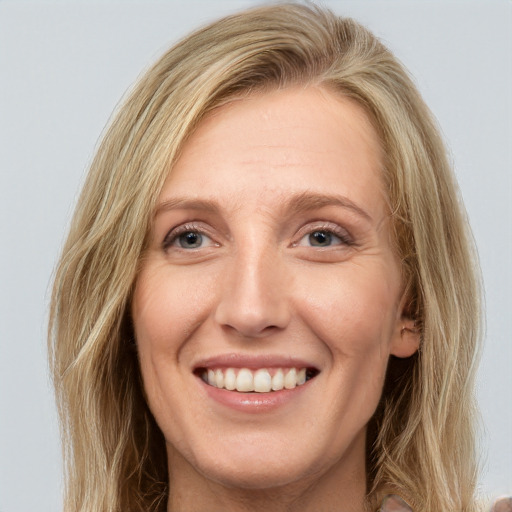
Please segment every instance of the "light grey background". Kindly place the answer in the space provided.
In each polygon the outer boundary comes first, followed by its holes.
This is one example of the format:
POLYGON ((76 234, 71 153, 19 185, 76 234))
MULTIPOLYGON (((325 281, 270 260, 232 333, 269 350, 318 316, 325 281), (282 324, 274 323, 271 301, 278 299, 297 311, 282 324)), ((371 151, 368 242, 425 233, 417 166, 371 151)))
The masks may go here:
MULTIPOLYGON (((253 1, 123 2, 0 2, 0 218, 1 224, 0 287, 0 512, 60 511, 61 468, 58 430, 46 363, 45 332, 50 278, 67 228, 77 192, 99 136, 114 106, 135 78, 174 41, 194 27, 233 10, 258 3, 253 1)), ((487 337, 479 379, 479 397, 485 425, 481 448, 485 463, 481 481, 482 491, 491 495, 512 494, 512 138, 512 2, 508 0, 418 1, 336 0, 323 2, 339 13, 353 16, 373 29, 409 68, 442 127, 451 152, 478 245, 485 282, 487 309, 487 337)))

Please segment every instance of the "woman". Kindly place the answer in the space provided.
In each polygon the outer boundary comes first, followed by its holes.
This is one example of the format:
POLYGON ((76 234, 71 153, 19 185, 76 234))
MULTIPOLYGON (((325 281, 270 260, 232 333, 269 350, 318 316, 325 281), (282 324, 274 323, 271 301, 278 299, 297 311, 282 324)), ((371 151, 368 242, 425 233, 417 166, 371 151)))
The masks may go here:
POLYGON ((376 510, 386 495, 398 494, 417 511, 476 511, 473 380, 479 344, 479 297, 476 263, 465 218, 439 133, 429 112, 401 65, 369 32, 355 22, 318 9, 291 4, 257 9, 226 18, 189 36, 164 55, 139 82, 112 123, 95 158, 81 196, 55 280, 51 324, 51 359, 64 433, 68 475, 66 510, 376 510))

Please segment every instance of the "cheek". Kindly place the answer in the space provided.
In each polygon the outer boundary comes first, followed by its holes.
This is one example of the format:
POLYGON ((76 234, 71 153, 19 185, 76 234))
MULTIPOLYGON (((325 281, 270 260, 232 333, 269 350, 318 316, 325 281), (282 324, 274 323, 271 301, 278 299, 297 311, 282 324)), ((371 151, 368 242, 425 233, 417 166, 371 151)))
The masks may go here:
MULTIPOLYGON (((206 279, 201 287, 186 271, 171 272, 167 265, 146 265, 139 276, 135 287, 132 305, 132 315, 142 377, 147 398, 152 412, 160 419, 160 411, 172 410, 171 403, 175 398, 175 394, 169 394, 166 390, 173 388, 178 377, 189 369, 180 364, 181 356, 186 343, 208 314, 209 287, 206 279)), ((182 389, 181 396, 187 391, 182 389)))
POLYGON ((304 276, 303 289, 309 289, 303 296, 309 298, 302 305, 302 311, 309 325, 314 329, 317 336, 326 342, 333 353, 343 356, 368 356, 374 353, 387 360, 389 353, 391 340, 394 333, 397 319, 400 288, 398 278, 395 279, 394 272, 380 266, 373 267, 367 266, 346 265, 337 268, 330 274, 328 279, 319 280, 317 276, 304 276), (322 286, 311 287, 311 282, 323 283, 322 286))
POLYGON ((132 317, 134 322, 137 341, 142 351, 174 352, 177 357, 182 344, 187 340, 210 313, 214 287, 212 279, 205 275, 200 280, 189 271, 185 270, 177 272, 160 265, 143 271, 140 275, 135 288, 132 310, 132 317))
POLYGON ((308 324, 315 334, 327 347, 331 354, 331 365, 327 371, 335 384, 327 393, 331 393, 329 400, 333 405, 332 414, 342 416, 336 418, 339 422, 348 410, 353 422, 361 421, 365 424, 373 414, 381 396, 393 337, 396 331, 396 323, 399 312, 400 283, 398 271, 395 276, 393 267, 378 264, 374 266, 349 264, 333 269, 329 279, 319 281, 317 276, 310 276, 303 282, 303 287, 312 282, 323 282, 325 286, 318 286, 309 290, 308 300, 302 304, 302 313, 308 324))
POLYGON ((189 365, 182 363, 186 359, 185 350, 197 329, 204 321, 211 309, 208 302, 212 300, 211 284, 206 276, 203 280, 194 279, 186 269, 170 269, 168 265, 152 263, 143 269, 138 278, 134 292, 131 310, 143 384, 149 407, 166 438, 179 439, 186 438, 187 425, 198 423, 189 404, 193 401, 188 384, 191 378, 189 365), (174 411, 181 411, 178 422, 174 411))

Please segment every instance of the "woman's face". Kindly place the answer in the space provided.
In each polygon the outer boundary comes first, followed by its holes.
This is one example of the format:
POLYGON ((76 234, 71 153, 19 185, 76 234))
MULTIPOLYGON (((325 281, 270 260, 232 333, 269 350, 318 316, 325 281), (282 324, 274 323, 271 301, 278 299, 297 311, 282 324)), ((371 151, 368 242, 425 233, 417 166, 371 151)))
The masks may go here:
POLYGON ((249 97, 226 105, 204 120, 186 144, 159 197, 148 249, 135 287, 132 310, 143 380, 149 406, 166 439, 171 475, 183 471, 230 486, 260 489, 341 474, 364 477, 365 428, 379 401, 389 355, 410 356, 417 346, 400 332, 409 320, 402 317, 402 288, 400 268, 390 240, 390 220, 381 179, 382 157, 378 137, 360 106, 321 88, 294 88, 249 97))

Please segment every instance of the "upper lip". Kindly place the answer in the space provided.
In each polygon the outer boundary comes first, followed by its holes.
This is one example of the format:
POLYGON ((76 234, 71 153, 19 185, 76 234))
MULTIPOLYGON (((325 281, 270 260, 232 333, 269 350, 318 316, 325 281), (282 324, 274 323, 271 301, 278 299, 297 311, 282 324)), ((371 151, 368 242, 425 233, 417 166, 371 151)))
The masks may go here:
POLYGON ((318 365, 309 360, 288 355, 248 355, 233 353, 216 355, 198 359, 193 366, 193 370, 213 368, 246 368, 250 369, 269 368, 309 368, 318 370, 318 365))

